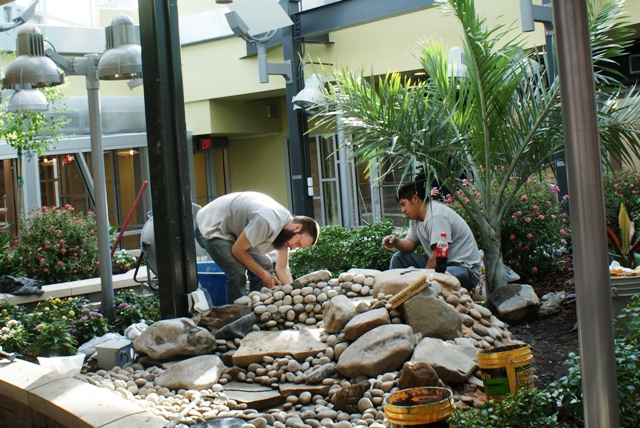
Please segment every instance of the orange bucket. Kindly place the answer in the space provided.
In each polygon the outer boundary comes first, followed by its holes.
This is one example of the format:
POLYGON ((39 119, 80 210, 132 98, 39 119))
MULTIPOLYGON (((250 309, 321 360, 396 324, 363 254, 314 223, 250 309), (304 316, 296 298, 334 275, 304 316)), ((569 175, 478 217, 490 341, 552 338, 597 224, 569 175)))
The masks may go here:
POLYGON ((384 414, 391 428, 396 428, 408 426, 415 428, 423 427, 450 426, 444 422, 453 412, 454 408, 454 403, 451 391, 445 388, 437 387, 419 387, 417 388, 405 389, 389 395, 384 399, 384 414))

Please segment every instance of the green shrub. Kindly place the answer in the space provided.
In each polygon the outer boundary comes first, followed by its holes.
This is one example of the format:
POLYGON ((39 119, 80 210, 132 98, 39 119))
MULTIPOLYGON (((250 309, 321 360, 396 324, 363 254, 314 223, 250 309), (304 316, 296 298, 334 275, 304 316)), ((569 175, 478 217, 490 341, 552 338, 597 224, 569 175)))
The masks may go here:
MULTIPOLYGON (((501 241, 504 263, 518 273, 523 281, 534 282, 536 278, 559 272, 557 253, 570 245, 570 231, 567 216, 562 210, 565 200, 559 198, 557 186, 543 179, 530 178, 521 188, 509 206, 509 211, 503 215, 501 241)), ((462 216, 471 227, 477 240, 478 235, 467 215, 461 207, 459 203, 449 196, 447 200, 448 205, 462 216)), ((470 188, 473 194, 480 200, 480 193, 473 182, 469 181, 466 186, 470 188)))
POLYGON ((320 236, 314 246, 296 250, 291 254, 289 264, 294 279, 317 270, 328 269, 333 275, 337 275, 352 268, 366 268, 382 270, 387 270, 392 253, 384 250, 381 244, 383 237, 393 233, 392 223, 385 219, 372 225, 349 230, 341 226, 325 226, 321 228, 320 236))
POLYGON ((555 401, 547 392, 540 390, 521 388, 513 395, 507 397, 500 401, 490 400, 480 409, 471 408, 462 410, 458 409, 447 421, 458 428, 497 427, 522 428, 537 427, 558 428, 563 426, 557 421, 555 401))
POLYGON ((64 208, 56 207, 43 207, 24 219, 23 227, 20 231, 9 252, 4 255, 5 260, 4 264, 14 277, 24 276, 40 280, 47 284, 72 281, 99 276, 98 247, 97 241, 95 215, 90 212, 86 214, 76 213, 73 207, 67 204, 64 208))
MULTIPOLYGON (((619 318, 623 323, 622 331, 627 332, 622 338, 615 341, 615 351, 618 398, 620 414, 620 426, 629 428, 640 426, 640 369, 640 333, 638 329, 640 325, 640 295, 635 295, 628 307, 623 310, 619 318)), ((559 403, 559 418, 581 424, 584 419, 582 393, 580 358, 574 354, 569 354, 569 358, 566 363, 569 367, 568 374, 551 385, 552 395, 559 403)))

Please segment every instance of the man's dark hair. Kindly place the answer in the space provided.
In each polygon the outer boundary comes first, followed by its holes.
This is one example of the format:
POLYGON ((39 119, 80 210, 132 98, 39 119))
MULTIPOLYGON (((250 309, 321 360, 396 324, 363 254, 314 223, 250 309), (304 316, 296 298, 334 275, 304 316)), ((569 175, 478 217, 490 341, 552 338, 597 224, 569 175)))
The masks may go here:
POLYGON ((410 200, 415 194, 422 201, 428 201, 429 197, 426 193, 425 179, 423 175, 423 178, 416 177, 416 181, 407 184, 402 186, 398 189, 396 198, 398 202, 402 199, 410 200))
MULTIPOLYGON (((305 216, 294 216, 292 222, 295 224, 302 224, 302 229, 296 234, 303 234, 305 233, 309 235, 313 238, 313 245, 316 243, 320 230, 318 223, 312 218, 305 216)), ((275 239, 272 244, 276 250, 283 248, 287 241, 288 241, 297 233, 283 228, 275 239)))
POLYGON ((294 216, 293 223, 302 225, 301 233, 305 233, 309 235, 313 238, 313 244, 315 244, 319 235, 320 231, 319 225, 313 218, 306 216, 294 216))

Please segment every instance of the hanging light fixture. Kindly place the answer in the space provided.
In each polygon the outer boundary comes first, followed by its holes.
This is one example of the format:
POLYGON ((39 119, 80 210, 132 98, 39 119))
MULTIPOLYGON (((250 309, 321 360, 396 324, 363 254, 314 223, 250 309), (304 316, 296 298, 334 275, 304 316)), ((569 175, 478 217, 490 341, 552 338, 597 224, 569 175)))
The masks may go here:
POLYGON ((111 25, 105 28, 106 42, 106 50, 99 60, 97 74, 99 79, 104 80, 123 80, 138 79, 142 77, 142 70, 141 49, 133 20, 129 16, 123 15, 119 15, 112 21, 111 25))
POLYGON ((40 112, 49 111, 49 104, 43 93, 37 89, 22 89, 24 90, 19 90, 12 94, 6 106, 6 111, 11 112, 15 112, 25 110, 40 112))
POLYGON ((56 63, 45 55, 43 35, 40 30, 34 25, 27 24, 20 28, 17 35, 16 48, 17 57, 7 66, 2 84, 5 89, 28 89, 55 86, 64 83, 64 75, 60 72, 56 63))

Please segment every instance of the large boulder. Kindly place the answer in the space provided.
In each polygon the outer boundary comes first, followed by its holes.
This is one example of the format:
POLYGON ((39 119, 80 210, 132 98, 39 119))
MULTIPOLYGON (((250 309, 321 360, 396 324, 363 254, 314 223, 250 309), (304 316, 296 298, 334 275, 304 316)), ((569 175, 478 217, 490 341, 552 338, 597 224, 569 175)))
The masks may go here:
POLYGON ((406 360, 410 357, 415 345, 416 341, 413 331, 410 326, 402 324, 386 324, 378 327, 366 333, 354 342, 341 354, 336 367, 336 371, 345 378, 351 378, 363 375, 375 377, 381 374, 400 369, 406 360))
POLYGON ((390 319, 389 312, 384 308, 369 310, 355 316, 348 322, 344 328, 345 339, 352 342, 367 332, 381 325, 390 324, 390 319))
POLYGON ((159 376, 154 381, 155 385, 167 387, 172 390, 186 389, 199 391, 207 389, 216 384, 226 367, 218 356, 212 355, 204 355, 202 356, 194 357, 171 365, 159 376))
POLYGON ((421 333, 423 337, 432 337, 447 340, 462 336, 462 317, 460 313, 449 304, 439 298, 430 296, 428 293, 421 292, 407 300, 402 306, 405 316, 406 323, 411 326, 416 333, 421 333))
POLYGON ((138 352, 147 355, 153 359, 163 361, 212 353, 216 348, 216 339, 207 329, 196 326, 192 320, 187 318, 175 318, 177 319, 162 320, 154 323, 140 334, 133 342, 134 349, 138 352))
POLYGON ((490 302, 496 309, 496 316, 501 320, 510 324, 518 324, 533 321, 538 318, 540 307, 540 302, 533 288, 527 284, 507 284, 498 288, 491 293, 490 302))
POLYGON ((324 329, 329 333, 340 333, 345 326, 356 314, 355 307, 353 301, 344 295, 339 295, 332 298, 323 311, 323 315, 324 329))
POLYGON ((474 346, 433 338, 423 338, 415 348, 411 361, 416 362, 424 362, 430 365, 435 371, 443 382, 448 383, 461 383, 466 381, 473 373, 478 368, 476 354, 477 350, 474 346))

